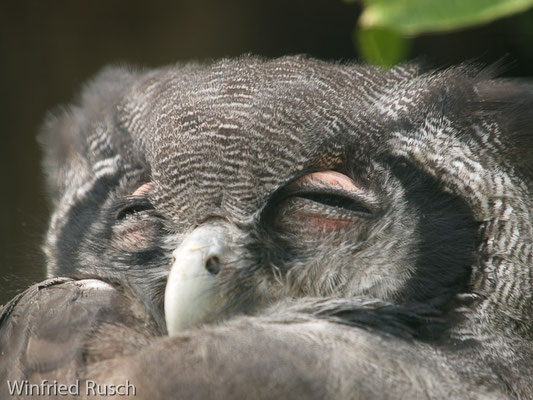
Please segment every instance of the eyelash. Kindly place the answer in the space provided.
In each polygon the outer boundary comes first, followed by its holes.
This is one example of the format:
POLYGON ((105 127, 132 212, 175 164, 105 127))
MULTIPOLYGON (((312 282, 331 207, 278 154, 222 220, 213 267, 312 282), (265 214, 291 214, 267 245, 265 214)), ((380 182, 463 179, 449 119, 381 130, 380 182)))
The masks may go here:
POLYGON ((153 205, 145 198, 140 198, 137 197, 133 198, 126 199, 125 203, 118 207, 116 214, 115 221, 121 221, 130 216, 145 211, 154 210, 153 205))
POLYGON ((304 198, 331 208, 347 210, 347 211, 371 215, 373 214, 371 210, 360 201, 346 195, 326 192, 304 192, 300 193, 296 193, 289 197, 304 198))

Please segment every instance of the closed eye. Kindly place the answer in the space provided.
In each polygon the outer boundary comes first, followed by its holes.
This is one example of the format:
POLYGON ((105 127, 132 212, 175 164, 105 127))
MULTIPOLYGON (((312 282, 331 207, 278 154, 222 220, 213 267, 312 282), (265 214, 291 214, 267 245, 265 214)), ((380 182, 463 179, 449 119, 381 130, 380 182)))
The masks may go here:
POLYGON ((373 214, 369 207, 368 207, 360 201, 344 195, 330 192, 304 192, 295 194, 292 196, 309 200, 322 205, 344 211, 368 214, 373 214))
POLYGON ((162 219, 148 199, 138 196, 131 196, 123 201, 115 210, 114 214, 115 219, 111 226, 112 238, 112 247, 118 250, 132 253, 145 252, 151 250, 159 237, 162 227, 162 219))
POLYGON ((153 210, 154 208, 152 204, 145 198, 141 198, 136 196, 126 200, 125 204, 122 205, 118 210, 115 217, 117 221, 121 221, 127 217, 149 210, 153 210))
POLYGON ((289 184, 285 191, 285 198, 291 197, 295 197, 309 200, 321 205, 350 212, 354 212, 368 214, 373 214, 379 207, 380 202, 377 196, 370 190, 362 185, 357 183, 351 178, 343 174, 336 171, 322 171, 308 174, 289 184))
POLYGON ((129 216, 134 215, 148 210, 152 210, 155 208, 153 206, 146 196, 152 191, 154 186, 152 182, 147 182, 136 189, 131 196, 127 197, 122 204, 117 207, 116 218, 115 218, 118 222, 129 216))
POLYGON ((306 230, 331 232, 359 225, 363 221, 373 220, 381 205, 380 200, 376 194, 364 185, 358 183, 348 176, 336 171, 322 171, 308 174, 290 183, 279 193, 274 220, 274 226, 283 231, 306 234, 306 230))
POLYGON ((124 198, 113 208, 112 213, 114 219, 111 226, 112 238, 112 246, 119 251, 131 253, 135 253, 146 252, 152 249, 156 242, 162 228, 161 217, 157 212, 147 196, 153 188, 153 184, 149 182, 142 185, 135 190, 132 195, 124 198))

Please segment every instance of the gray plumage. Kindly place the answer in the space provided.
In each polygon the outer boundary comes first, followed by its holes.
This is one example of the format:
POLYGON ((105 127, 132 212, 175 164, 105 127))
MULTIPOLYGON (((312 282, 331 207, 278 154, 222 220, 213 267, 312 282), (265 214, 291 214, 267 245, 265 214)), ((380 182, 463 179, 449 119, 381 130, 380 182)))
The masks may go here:
POLYGON ((54 209, 44 248, 50 277, 73 276, 32 288, 5 307, 0 321, 1 379, 90 379, 108 383, 128 379, 137 386, 136 398, 295 398, 397 399, 402 398, 533 399, 532 199, 533 87, 526 82, 492 79, 492 72, 468 65, 430 72, 412 64, 385 70, 367 66, 328 63, 300 56, 269 60, 246 57, 209 64, 188 64, 142 72, 116 68, 107 69, 86 87, 78 103, 50 118, 41 137, 46 152, 45 166, 54 209), (201 232, 223 242, 201 265, 208 269, 206 296, 180 304, 193 304, 193 322, 179 320, 187 329, 170 330, 167 281, 170 269, 184 260, 201 232), (57 330, 68 343, 51 356, 34 343, 53 341, 57 330), (32 304, 40 304, 41 313, 35 313, 32 304))

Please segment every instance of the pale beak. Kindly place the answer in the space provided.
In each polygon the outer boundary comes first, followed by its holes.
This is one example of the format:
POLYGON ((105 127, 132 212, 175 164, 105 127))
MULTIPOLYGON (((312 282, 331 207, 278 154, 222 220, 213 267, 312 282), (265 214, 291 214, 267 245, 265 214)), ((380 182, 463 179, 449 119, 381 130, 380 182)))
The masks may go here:
POLYGON ((220 310, 220 296, 216 288, 217 276, 228 256, 230 242, 227 228, 217 224, 209 224, 198 228, 191 232, 173 253, 174 262, 171 268, 166 287, 164 303, 167 328, 169 336, 173 336, 186 329, 216 319, 217 315, 220 310))

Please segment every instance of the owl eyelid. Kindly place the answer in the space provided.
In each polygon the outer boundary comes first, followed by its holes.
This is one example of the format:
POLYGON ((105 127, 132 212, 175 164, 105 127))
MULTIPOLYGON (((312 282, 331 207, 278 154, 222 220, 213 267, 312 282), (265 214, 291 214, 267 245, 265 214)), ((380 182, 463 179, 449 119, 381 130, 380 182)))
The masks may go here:
POLYGON ((150 201, 146 197, 142 197, 137 195, 128 197, 117 209, 115 215, 115 220, 119 221, 123 220, 127 217, 136 214, 146 211, 154 210, 154 208, 150 201))
POLYGON ((124 219, 128 216, 143 212, 144 211, 153 210, 154 208, 148 198, 149 193, 153 190, 154 184, 150 181, 139 186, 131 195, 126 197, 121 204, 116 207, 115 216, 115 220, 120 221, 124 219))
POLYGON ((315 185, 322 185, 330 187, 333 187, 345 190, 349 192, 356 191, 360 190, 354 181, 354 180, 343 174, 339 172, 331 170, 313 172, 303 176, 295 181, 293 184, 298 185, 310 184, 315 185))
POLYGON ((374 211, 361 200, 345 194, 344 192, 324 191, 315 190, 317 191, 306 191, 293 193, 289 198, 300 199, 306 200, 320 205, 320 206, 343 211, 344 212, 354 213, 366 215, 373 215, 374 211))
POLYGON ((371 191, 358 185, 355 181, 347 176, 336 171, 322 171, 307 174, 288 185, 284 193, 284 198, 293 197, 299 197, 323 204, 325 206, 372 214, 378 210, 381 203, 378 197, 371 191))
POLYGON ((133 192, 132 196, 142 196, 146 195, 152 191, 154 187, 154 186, 153 182, 147 182, 139 187, 133 192))

